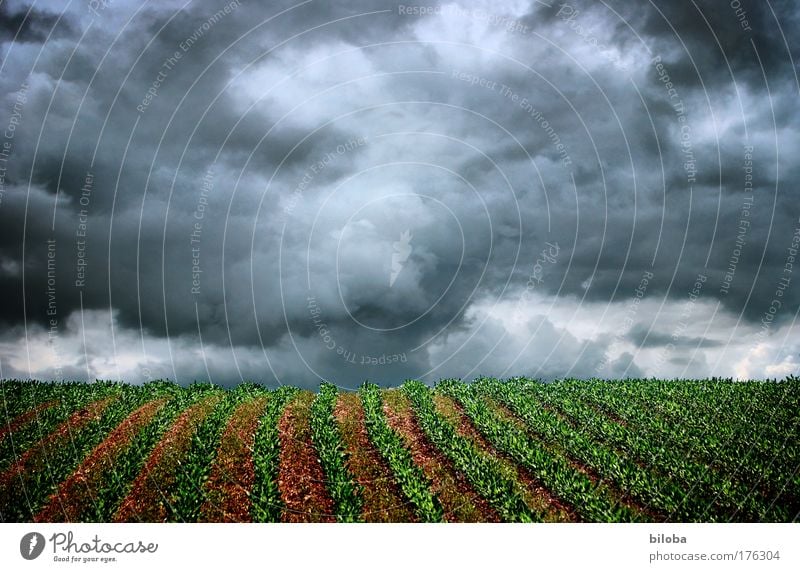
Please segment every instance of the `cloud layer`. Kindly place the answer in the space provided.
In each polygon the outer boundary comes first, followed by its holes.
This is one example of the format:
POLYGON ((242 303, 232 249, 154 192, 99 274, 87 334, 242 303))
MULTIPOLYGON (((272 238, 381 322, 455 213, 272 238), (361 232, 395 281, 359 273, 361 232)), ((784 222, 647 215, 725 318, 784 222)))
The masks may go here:
POLYGON ((314 386, 321 377, 352 388, 367 378, 384 383, 482 375, 780 377, 798 372, 796 317, 800 307, 794 261, 800 238, 797 48, 800 13, 793 2, 583 2, 474 2, 406 5, 387 2, 115 2, 107 3, 2 3, 0 247, 0 363, 3 377, 207 380, 231 385, 243 379, 314 386))

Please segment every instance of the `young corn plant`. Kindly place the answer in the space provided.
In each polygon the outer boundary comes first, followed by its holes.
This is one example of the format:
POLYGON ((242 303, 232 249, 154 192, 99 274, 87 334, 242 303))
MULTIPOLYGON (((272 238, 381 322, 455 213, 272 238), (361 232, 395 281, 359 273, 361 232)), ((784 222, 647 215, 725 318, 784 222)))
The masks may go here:
POLYGON ((57 403, 52 407, 37 413, 31 421, 17 430, 6 435, 0 442, 0 472, 8 468, 24 452, 46 437, 60 424, 68 419, 70 415, 94 401, 110 396, 119 390, 118 384, 102 382, 93 384, 79 383, 48 384, 34 383, 31 391, 22 391, 20 397, 25 400, 24 405, 18 405, 12 408, 16 412, 21 413, 51 397, 57 399, 57 403))
POLYGON ((143 387, 151 399, 167 399, 165 405, 160 408, 152 420, 135 435, 125 450, 121 452, 103 478, 101 487, 97 490, 92 503, 87 501, 84 511, 78 520, 85 522, 110 522, 119 504, 127 493, 133 480, 141 470, 147 457, 153 448, 181 412, 203 394, 196 391, 190 391, 170 382, 149 382, 143 387))
POLYGON ((459 435, 454 427, 437 414, 428 387, 417 381, 409 381, 403 386, 403 390, 410 398, 418 421, 425 434, 437 448, 445 454, 458 470, 462 471, 478 493, 485 497, 504 520, 522 522, 542 521, 545 515, 533 512, 525 503, 516 483, 507 477, 497 461, 485 455, 469 440, 459 435))
POLYGON ((252 504, 251 513, 254 522, 279 522, 283 506, 278 487, 278 476, 280 445, 278 422, 287 404, 296 394, 298 389, 284 386, 270 393, 269 400, 255 436, 254 444, 253 457, 255 472, 255 480, 251 495, 252 504))
POLYGON ((443 382, 438 388, 458 401, 481 433, 499 450, 504 452, 520 464, 526 467, 539 477, 544 485, 559 498, 574 507, 583 518, 592 521, 637 521, 637 515, 607 494, 607 491, 591 482, 589 478, 572 467, 566 459, 552 453, 541 444, 531 439, 512 422, 501 418, 489 409, 474 393, 479 389, 490 392, 498 389, 484 381, 471 386, 457 382, 443 382))
POLYGON ((67 478, 93 448, 99 444, 122 420, 147 399, 147 393, 137 386, 119 385, 113 393, 113 399, 109 405, 104 408, 99 418, 90 420, 87 424, 47 444, 38 450, 36 458, 30 459, 25 472, 20 474, 19 479, 0 489, 0 515, 4 521, 30 521, 61 482, 67 478))
POLYGON ((225 396, 216 406, 213 412, 205 418, 194 433, 189 451, 178 469, 176 481, 176 499, 170 506, 170 520, 180 522, 196 522, 200 519, 202 505, 206 498, 206 490, 205 485, 215 458, 223 430, 234 409, 251 394, 252 386, 242 385, 233 390, 226 392, 225 396))
POLYGON ((414 464, 413 460, 401 437, 390 428, 384 416, 379 386, 367 382, 361 387, 360 392, 368 434, 372 442, 384 458, 392 471, 399 487, 415 508, 420 520, 428 522, 441 522, 444 516, 440 501, 431 490, 429 482, 420 468, 414 464))
POLYGON ((361 520, 362 503, 360 488, 346 466, 346 457, 340 433, 335 421, 333 413, 337 397, 337 389, 332 383, 322 383, 318 394, 311 407, 311 425, 312 439, 322 465, 327 481, 327 489, 336 506, 337 521, 342 522, 357 522, 361 520))

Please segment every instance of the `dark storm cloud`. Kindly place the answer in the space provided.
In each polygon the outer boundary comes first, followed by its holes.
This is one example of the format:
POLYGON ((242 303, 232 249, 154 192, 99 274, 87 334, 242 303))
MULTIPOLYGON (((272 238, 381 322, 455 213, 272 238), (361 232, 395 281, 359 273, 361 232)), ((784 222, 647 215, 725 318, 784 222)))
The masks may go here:
POLYGON ((49 36, 53 39, 73 34, 74 30, 69 18, 59 18, 59 13, 51 13, 32 7, 21 7, 15 10, 10 6, 8 1, 0 5, 0 42, 41 43, 49 36))
POLYGON ((679 81, 701 87, 700 78, 707 87, 731 81, 730 73, 735 74, 737 82, 745 82, 755 87, 763 86, 762 69, 768 78, 791 80, 791 62, 783 37, 797 27, 796 5, 789 1, 758 2, 754 1, 728 2, 723 6, 711 0, 697 2, 689 9, 681 3, 663 1, 654 3, 660 11, 652 11, 634 23, 641 22, 641 31, 654 40, 658 47, 672 45, 676 36, 685 44, 685 53, 677 57, 676 77, 679 81), (752 50, 751 40, 757 51, 752 50))
POLYGON ((655 55, 660 55, 669 66, 673 76, 682 86, 713 90, 719 84, 730 84, 734 74, 737 81, 759 88, 763 86, 762 68, 767 77, 777 80, 792 81, 793 70, 784 35, 789 43, 788 50, 792 49, 792 35, 798 24, 796 5, 790 0, 774 0, 767 2, 748 0, 720 3, 713 0, 699 0, 675 2, 660 0, 636 4, 619 0, 599 2, 577 0, 570 2, 556 2, 549 9, 533 2, 531 13, 522 20, 535 28, 544 30, 566 20, 587 35, 597 28, 596 23, 599 19, 611 27, 611 37, 606 43, 628 50, 641 47, 642 40, 655 55))
POLYGON ((650 347, 660 347, 672 345, 676 348, 687 350, 691 350, 702 347, 718 347, 724 344, 720 342, 706 338, 675 335, 669 333, 656 331, 650 331, 642 325, 638 325, 628 332, 627 337, 632 343, 641 348, 650 347))
MULTIPOLYGON (((169 344, 170 375, 202 376, 201 362, 188 356, 202 337, 218 375, 269 376, 266 359, 278 375, 315 374, 340 381, 442 374, 497 373, 523 351, 519 368, 533 376, 590 375, 609 348, 542 321, 537 334, 563 340, 532 360, 523 340, 497 347, 505 326, 468 315, 476 300, 512 301, 534 281, 539 293, 623 309, 647 271, 653 273, 646 296, 666 301, 667 312, 687 299, 699 275, 706 277, 700 296, 749 323, 758 325, 776 292, 796 226, 798 96, 793 67, 777 23, 796 52, 797 10, 791 2, 742 2, 750 30, 745 30, 729 3, 689 2, 531 4, 528 11, 502 6, 465 7, 446 16, 402 15, 394 2, 206 3, 181 12, 178 4, 113 3, 93 18, 82 9, 66 14, 43 46, 58 13, 3 6, 4 77, 0 78, 5 118, 23 81, 30 84, 6 173, 0 213, 0 287, 2 324, 16 332, 22 322, 48 327, 54 295, 60 330, 74 333, 76 311, 111 311, 119 330, 169 344), (744 144, 753 145, 754 201, 743 216, 744 144), (652 60, 659 55, 685 109, 678 114, 652 60), (682 125, 690 125, 689 149, 698 171, 688 180, 682 125), (48 277, 48 240, 56 240, 57 264, 48 277), (81 238, 87 279, 76 287, 81 238), (506 31, 500 21, 524 23, 530 31, 506 31), (547 244, 558 244, 558 256, 541 260, 547 244), (618 52, 598 55, 591 38, 618 52)), ((624 339, 644 350, 669 344, 672 334, 639 323, 624 339)), ((604 374, 640 375, 637 353, 622 352, 604 374)), ((783 294, 775 326, 792 318, 800 300, 796 288, 783 294)), ((680 348, 719 348, 721 343, 678 335, 680 348)))
MULTIPOLYGON (((624 127, 603 140, 600 165, 593 159, 588 149, 578 155, 590 161, 579 166, 578 184, 585 184, 584 212, 592 208, 618 210, 612 201, 632 192, 631 171, 636 173, 639 185, 638 210, 634 219, 630 201, 624 210, 580 224, 591 233, 578 238, 577 265, 585 267, 567 278, 567 289, 578 294, 583 280, 598 264, 589 297, 606 300, 619 279, 623 292, 634 288, 648 255, 657 256, 657 291, 683 296, 699 273, 711 275, 716 289, 728 265, 738 230, 743 182, 743 145, 748 142, 742 127, 718 140, 698 141, 698 129, 703 123, 709 130, 713 112, 718 125, 736 116, 747 123, 755 157, 757 205, 752 209, 751 227, 737 264, 737 277, 729 294, 721 298, 728 308, 755 321, 765 309, 760 302, 773 293, 779 264, 786 256, 775 243, 777 235, 789 240, 797 224, 794 192, 797 170, 785 153, 776 165, 777 151, 793 147, 794 139, 769 140, 781 116, 796 126, 797 114, 787 110, 797 99, 796 76, 779 25, 791 45, 798 13, 791 3, 741 3, 750 30, 744 30, 735 8, 704 2, 695 3, 655 2, 654 8, 615 2, 607 3, 617 14, 598 2, 557 3, 550 11, 537 6, 526 21, 553 27, 573 25, 574 43, 601 33, 595 22, 613 23, 615 33, 605 42, 626 52, 644 47, 630 30, 636 31, 645 43, 649 57, 660 57, 684 104, 695 142, 692 151, 699 167, 690 197, 687 173, 680 168, 683 157, 681 146, 669 143, 678 126, 677 118, 653 67, 646 68, 640 84, 648 109, 633 100, 637 110, 633 116, 618 108, 624 127), (667 172, 664 186, 647 176, 659 169, 656 136, 667 172), (627 148, 620 144, 623 135, 634 134, 634 168, 628 167, 627 148), (600 189, 601 164, 617 165, 618 172, 605 169, 610 189, 600 189), (663 234, 655 235, 665 214, 669 218, 663 234), (627 246, 633 233, 633 257, 626 260, 627 246), (782 172, 780 189, 776 194, 775 172, 782 172), (633 272, 619 274, 626 261, 633 272), (738 103, 734 81, 745 101, 738 103), (667 211, 661 209, 662 194, 666 194, 667 211), (654 121, 656 133, 647 123, 654 121)), ((581 103, 578 107, 582 112, 592 108, 612 122, 611 110, 602 105, 581 103)), ((617 105, 624 99, 611 94, 612 104, 617 105)), ((793 309, 797 304, 796 293, 791 295, 793 309)), ((576 230, 568 226, 565 235, 576 230)))

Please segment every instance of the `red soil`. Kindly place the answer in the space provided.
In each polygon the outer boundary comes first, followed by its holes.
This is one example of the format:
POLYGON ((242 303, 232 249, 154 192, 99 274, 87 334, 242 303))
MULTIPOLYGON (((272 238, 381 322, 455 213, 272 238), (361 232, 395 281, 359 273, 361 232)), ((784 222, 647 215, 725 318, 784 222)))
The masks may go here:
POLYGON ((335 506, 326 489, 323 469, 314 449, 309 422, 310 418, 310 407, 315 395, 309 392, 303 392, 287 406, 278 424, 280 445, 278 487, 285 506, 282 516, 283 522, 335 522, 335 506))
POLYGON ((252 456, 253 445, 260 418, 267 404, 268 397, 257 397, 238 406, 232 415, 222 435, 216 458, 207 485, 208 496, 202 510, 203 520, 211 522, 251 522, 250 511, 251 507, 250 494, 255 478, 255 471, 252 456))
POLYGON ((361 486, 363 502, 362 516, 366 522, 412 522, 416 520, 413 509, 405 499, 394 481, 391 471, 377 449, 372 445, 367 432, 364 413, 358 394, 352 393, 340 393, 334 409, 334 416, 342 436, 342 440, 347 456, 347 467, 361 486))
POLYGON ((165 398, 146 403, 132 413, 117 427, 109 435, 105 440, 96 447, 69 478, 63 482, 35 518, 35 522, 72 522, 80 520, 81 513, 96 493, 108 471, 112 469, 116 460, 142 428, 147 425, 166 402, 165 398))
POLYGON ((171 495, 170 489, 176 479, 176 470, 181 458, 190 447, 193 435, 197 427, 221 399, 221 395, 212 395, 203 399, 183 412, 150 454, 143 469, 134 481, 128 494, 123 501, 114 518, 115 522, 165 522, 168 515, 167 508, 171 495))
POLYGON ((388 425, 400 434, 409 450, 415 464, 421 468, 432 484, 431 488, 441 501, 447 522, 499 522, 499 516, 489 503, 474 490, 463 474, 455 470, 451 463, 427 438, 419 426, 410 407, 397 407, 395 402, 401 397, 398 393, 395 399, 385 399, 383 408, 388 425))
POLYGON ((449 397, 437 394, 434 399, 438 411, 454 421, 459 434, 472 440, 478 445, 481 450, 496 458, 507 461, 509 465, 514 468, 517 480, 521 483, 527 494, 525 499, 526 503, 533 508, 543 509, 549 512, 553 520, 562 521, 576 521, 581 520, 572 507, 567 506, 558 499, 529 471, 523 467, 517 465, 504 454, 495 448, 475 427, 459 403, 449 397))
POLYGON ((41 404, 34 408, 18 416, 0 429, 0 441, 8 435, 14 432, 34 419, 43 411, 52 407, 60 403, 56 400, 52 400, 41 404))
POLYGON ((31 447, 0 475, 0 488, 6 487, 20 474, 26 472, 35 472, 37 464, 42 461, 42 456, 47 451, 60 446, 66 446, 73 431, 77 431, 91 422, 99 419, 106 408, 113 401, 114 397, 107 397, 96 401, 70 415, 68 419, 62 423, 49 435, 31 447))

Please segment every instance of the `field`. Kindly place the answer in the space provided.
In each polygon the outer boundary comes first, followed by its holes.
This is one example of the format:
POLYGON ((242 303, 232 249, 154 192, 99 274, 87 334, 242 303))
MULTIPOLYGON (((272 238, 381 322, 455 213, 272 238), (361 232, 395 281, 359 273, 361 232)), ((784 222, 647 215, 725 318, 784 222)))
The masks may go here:
POLYGON ((366 383, 356 392, 346 392, 324 382, 316 393, 288 387, 272 390, 248 383, 229 390, 205 383, 182 387, 163 381, 138 386, 107 382, 85 383, 0 382, 0 520, 7 522, 441 522, 629 522, 799 521, 800 513, 800 380, 737 382, 728 380, 664 381, 650 380, 596 381, 565 380, 547 384, 521 378, 502 381, 484 378, 472 383, 442 381, 434 389, 412 380, 393 390, 366 383))

